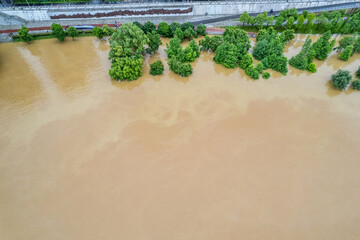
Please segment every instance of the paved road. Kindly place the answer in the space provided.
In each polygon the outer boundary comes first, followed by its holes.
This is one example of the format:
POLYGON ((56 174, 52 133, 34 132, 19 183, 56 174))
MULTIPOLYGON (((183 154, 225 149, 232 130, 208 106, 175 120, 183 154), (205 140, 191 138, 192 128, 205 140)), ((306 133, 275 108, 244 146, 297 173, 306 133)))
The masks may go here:
MULTIPOLYGON (((303 11, 307 10, 310 12, 328 11, 342 9, 347 9, 356 8, 360 7, 360 2, 354 2, 350 3, 344 3, 331 5, 325 6, 321 6, 309 8, 299 8, 297 9, 300 14, 303 11)), ((206 24, 224 21, 231 20, 239 19, 240 15, 236 14, 237 15, 233 15, 224 17, 220 17, 206 20, 198 21, 193 21, 192 23, 196 26, 200 24, 206 24)), ((279 11, 275 11, 271 14, 273 15, 277 15, 281 12, 279 11)), ((250 16, 256 16, 260 13, 249 13, 250 16)))

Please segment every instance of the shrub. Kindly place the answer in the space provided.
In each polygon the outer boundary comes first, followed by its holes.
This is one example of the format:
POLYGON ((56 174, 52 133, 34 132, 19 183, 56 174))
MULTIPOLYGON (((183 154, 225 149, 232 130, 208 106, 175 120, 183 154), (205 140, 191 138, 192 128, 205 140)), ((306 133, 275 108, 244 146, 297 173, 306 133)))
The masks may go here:
POLYGON ((352 88, 355 90, 360 90, 360 79, 357 79, 351 83, 352 88))
POLYGON ((72 26, 70 26, 66 31, 66 32, 68 36, 72 37, 73 40, 75 40, 73 39, 79 35, 79 33, 76 28, 75 28, 72 26))
POLYGON ((66 33, 60 24, 53 23, 51 26, 51 28, 53 36, 54 36, 60 41, 64 41, 65 37, 66 37, 66 33))
POLYGON ((29 44, 33 39, 33 38, 28 32, 28 28, 24 26, 22 26, 22 28, 18 30, 19 38, 20 36, 21 41, 23 41, 29 44))
POLYGON ((254 65, 250 65, 245 71, 245 74, 249 76, 250 77, 255 80, 259 79, 259 72, 255 69, 254 65))
POLYGON ((197 27, 196 31, 198 35, 200 35, 205 36, 206 34, 206 26, 202 24, 201 24, 197 27))
POLYGON ((311 63, 307 66, 307 70, 310 72, 315 73, 317 71, 315 63, 311 63))
POLYGON ((179 23, 175 22, 174 22, 169 25, 170 35, 171 37, 175 35, 175 31, 178 27, 179 28, 181 29, 181 25, 179 23))
POLYGON ((201 47, 200 49, 201 51, 206 50, 210 50, 215 52, 217 48, 223 41, 222 37, 216 36, 208 37, 210 36, 205 36, 205 39, 199 40, 199 44, 201 47))
POLYGON ((187 77, 188 76, 192 74, 192 66, 189 64, 185 64, 179 61, 176 57, 173 57, 168 60, 168 64, 171 70, 175 73, 181 76, 187 77))
POLYGON ((160 60, 156 61, 154 63, 150 64, 150 74, 156 76, 154 75, 159 75, 163 74, 164 68, 164 66, 160 60))
POLYGON ((264 79, 269 79, 271 75, 270 74, 269 72, 264 72, 262 76, 264 79))
POLYGON ((334 87, 342 90, 346 89, 346 88, 349 84, 352 78, 352 77, 349 71, 339 69, 336 73, 331 76, 331 80, 334 87))
POLYGON ((146 33, 154 31, 156 31, 156 27, 155 24, 151 23, 153 22, 148 21, 144 24, 143 29, 143 31, 146 33))
POLYGON ((339 56, 339 59, 346 61, 348 61, 348 60, 352 54, 353 52, 353 45, 349 45, 339 54, 338 58, 339 56))
POLYGON ((146 52, 149 54, 151 54, 158 50, 159 47, 162 43, 160 39, 160 34, 159 34, 155 31, 150 32, 146 34, 149 40, 148 46, 149 44, 149 48, 146 49, 146 52))
POLYGON ((158 32, 161 36, 165 37, 169 37, 170 35, 170 30, 169 25, 165 22, 161 22, 160 24, 159 22, 158 28, 158 32))

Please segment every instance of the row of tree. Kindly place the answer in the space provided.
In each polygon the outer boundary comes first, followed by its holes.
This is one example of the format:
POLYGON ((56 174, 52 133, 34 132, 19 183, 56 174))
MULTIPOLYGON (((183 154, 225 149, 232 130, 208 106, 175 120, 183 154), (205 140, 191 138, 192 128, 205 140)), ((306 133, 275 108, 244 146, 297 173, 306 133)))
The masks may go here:
MULTIPOLYGON (((51 26, 52 35, 60 41, 64 41, 67 35, 68 36, 73 38, 71 39, 73 39, 79 35, 79 33, 77 29, 71 26, 65 30, 63 28, 60 24, 53 23, 51 26)), ((24 26, 22 26, 22 28, 18 30, 18 32, 20 40, 29 44, 30 42, 34 40, 33 36, 29 34, 28 28, 24 26)))
POLYGON ((360 31, 360 12, 356 12, 355 14, 351 15, 346 15, 346 10, 342 10, 329 12, 323 12, 317 16, 313 13, 308 13, 308 11, 303 11, 300 16, 295 8, 281 10, 280 14, 276 17, 272 15, 269 16, 267 12, 259 14, 255 17, 251 16, 245 11, 238 20, 244 24, 255 26, 259 29, 266 27, 271 26, 275 27, 280 30, 284 27, 287 29, 293 29, 297 31, 305 32, 309 30, 316 30, 314 31, 322 30, 322 32, 329 31, 334 34, 335 33, 347 34, 356 32, 360 31))

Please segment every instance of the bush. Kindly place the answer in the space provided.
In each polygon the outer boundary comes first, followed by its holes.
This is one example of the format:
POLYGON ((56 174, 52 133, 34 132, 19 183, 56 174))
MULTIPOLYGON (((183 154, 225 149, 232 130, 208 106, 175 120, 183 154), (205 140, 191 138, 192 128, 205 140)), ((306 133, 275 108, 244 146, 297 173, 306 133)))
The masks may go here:
POLYGON ((351 83, 352 88, 355 90, 360 90, 360 79, 358 79, 354 81, 351 83))
POLYGON ((75 28, 72 26, 70 26, 66 31, 66 32, 68 36, 72 37, 73 40, 75 40, 73 39, 79 35, 79 33, 76 28, 75 28))
POLYGON ((222 37, 217 36, 213 36, 211 37, 205 36, 205 39, 199 40, 199 45, 201 46, 200 50, 202 51, 205 50, 211 50, 211 51, 215 52, 217 48, 223 41, 222 37))
POLYGON ((264 79, 269 79, 271 75, 270 74, 269 72, 264 72, 262 76, 264 79))
POLYGON ((175 73, 181 76, 186 77, 192 74, 192 66, 189 64, 185 64, 179 61, 176 57, 173 57, 168 60, 168 64, 171 70, 175 73))
POLYGON ((29 44, 33 39, 33 38, 28 32, 28 28, 24 26, 22 26, 22 28, 18 30, 19 38, 20 36, 21 41, 25 42, 29 44))
POLYGON ((169 25, 165 22, 161 22, 160 24, 159 22, 158 28, 158 32, 161 36, 165 37, 169 37, 170 35, 170 30, 169 25))
POLYGON ((155 31, 150 32, 146 34, 149 40, 148 46, 149 44, 149 48, 146 49, 146 52, 149 54, 151 54, 158 50, 159 47, 162 43, 160 39, 160 34, 159 34, 155 31))
POLYGON ((346 61, 348 61, 348 60, 352 54, 353 52, 353 45, 349 45, 339 54, 338 58, 339 56, 339 59, 346 61))
POLYGON ((53 36, 54 36, 60 41, 64 41, 65 37, 66 37, 66 33, 60 24, 53 23, 51 26, 51 28, 53 36))
POLYGON ((156 61, 154 63, 150 64, 150 74, 154 76, 156 75, 160 75, 163 74, 164 68, 164 66, 160 60, 156 61))
POLYGON ((310 72, 315 73, 317 71, 315 63, 311 63, 307 66, 307 70, 310 72))
POLYGON ((153 22, 148 21, 144 24, 143 29, 144 33, 153 32, 151 31, 156 31, 156 28, 155 24, 151 23, 153 22))
POLYGON ((245 74, 249 76, 250 77, 255 80, 259 79, 259 72, 255 69, 254 65, 250 65, 245 71, 245 74))
POLYGON ((178 28, 182 29, 181 28, 181 25, 179 23, 175 22, 174 22, 169 25, 170 35, 172 38, 175 34, 175 30, 178 28))
POLYGON ((201 24, 197 27, 196 31, 198 35, 200 35, 205 36, 206 34, 206 26, 201 24))
POLYGON ((346 89, 350 82, 352 78, 352 76, 349 71, 339 69, 336 73, 331 76, 331 80, 334 87, 342 90, 346 89))

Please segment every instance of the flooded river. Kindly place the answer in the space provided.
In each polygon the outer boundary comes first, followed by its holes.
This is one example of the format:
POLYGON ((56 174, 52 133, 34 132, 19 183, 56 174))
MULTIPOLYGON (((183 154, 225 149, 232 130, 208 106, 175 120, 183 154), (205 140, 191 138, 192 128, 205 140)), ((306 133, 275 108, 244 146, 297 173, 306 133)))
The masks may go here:
MULTIPOLYGON (((143 78, 132 82, 114 82, 109 78, 108 43, 91 37, 84 37, 60 43, 54 39, 36 41, 29 45, 22 43, 0 44, 0 239, 7 240, 97 240, 101 239, 206 240, 247 240, 360 239, 360 93, 350 89, 343 92, 333 89, 329 83, 330 76, 339 68, 346 69, 354 73, 360 64, 360 55, 356 54, 347 62, 340 61, 335 54, 325 61, 315 61, 319 71, 315 74, 296 70, 290 66, 287 77, 272 71, 270 80, 250 80, 241 69, 227 69, 213 62, 213 53, 204 53, 193 65, 195 73, 186 79, 169 72, 163 46, 155 56, 145 59, 143 78), (154 78, 148 74, 148 64, 159 59, 165 63, 165 74, 154 78)), ((299 53, 306 36, 299 36, 286 47, 285 55, 289 57, 299 53)))

